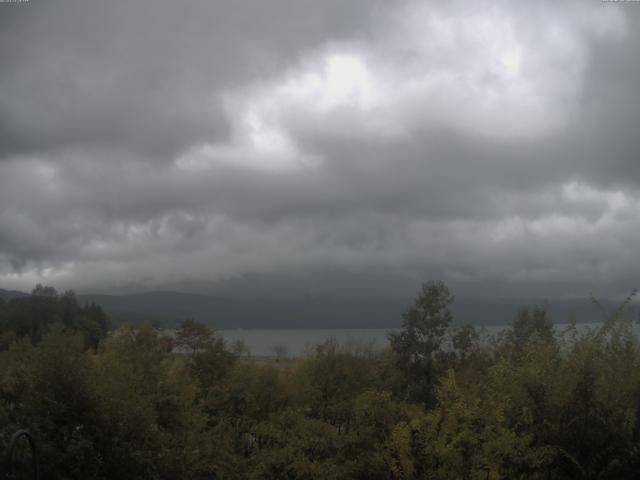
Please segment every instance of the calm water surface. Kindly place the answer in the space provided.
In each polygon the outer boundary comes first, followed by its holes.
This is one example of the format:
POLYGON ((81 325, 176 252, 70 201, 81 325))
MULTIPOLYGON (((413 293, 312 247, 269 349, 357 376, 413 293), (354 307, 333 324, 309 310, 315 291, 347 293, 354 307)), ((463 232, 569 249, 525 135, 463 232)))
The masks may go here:
MULTIPOLYGON (((303 354, 309 349, 330 339, 334 339, 341 345, 353 348, 359 348, 364 347, 376 349, 384 349, 388 344, 388 334, 400 329, 331 329, 297 330, 253 330, 236 329, 218 331, 228 343, 232 344, 239 340, 243 341, 253 356, 275 356, 274 347, 284 347, 287 356, 295 356, 303 354)), ((488 326, 479 328, 482 338, 497 334, 505 330, 508 326, 488 326)), ((579 332, 585 332, 600 325, 595 323, 584 323, 576 325, 579 332)), ((566 328, 568 324, 556 324, 556 331, 561 331, 566 328)))

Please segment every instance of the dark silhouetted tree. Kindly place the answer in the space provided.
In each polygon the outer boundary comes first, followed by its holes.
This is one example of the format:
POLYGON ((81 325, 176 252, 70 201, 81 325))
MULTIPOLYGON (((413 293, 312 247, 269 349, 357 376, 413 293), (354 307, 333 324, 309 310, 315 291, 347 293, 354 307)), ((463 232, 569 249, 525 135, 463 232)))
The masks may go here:
POLYGON ((509 340, 516 351, 520 351, 529 341, 538 341, 546 343, 553 343, 555 340, 553 323, 548 313, 546 305, 539 306, 535 305, 532 307, 527 307, 519 311, 511 325, 512 329, 508 335, 509 340))
POLYGON ((187 319, 181 323, 176 332, 176 344, 180 347, 189 350, 193 353, 205 348, 211 341, 214 335, 212 330, 207 326, 192 319, 187 319))
POLYGON ((435 400, 434 391, 436 376, 434 369, 435 356, 440 352, 446 331, 453 318, 449 308, 455 299, 443 281, 430 281, 422 284, 421 291, 412 306, 403 314, 402 329, 400 333, 390 335, 390 342, 393 350, 397 355, 400 367, 407 375, 407 390, 411 399, 422 402, 427 407, 433 406, 435 400))

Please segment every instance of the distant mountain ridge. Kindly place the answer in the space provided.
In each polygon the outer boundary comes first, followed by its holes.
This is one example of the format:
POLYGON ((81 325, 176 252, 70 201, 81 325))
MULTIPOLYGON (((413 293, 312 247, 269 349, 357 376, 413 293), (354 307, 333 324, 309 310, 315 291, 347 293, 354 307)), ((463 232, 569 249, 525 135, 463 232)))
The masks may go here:
MULTIPOLYGON (((290 300, 246 299, 227 299, 204 295, 169 291, 155 291, 145 293, 121 295, 89 294, 76 295, 82 304, 93 303, 101 306, 116 323, 140 324, 146 322, 156 322, 166 326, 173 326, 184 319, 191 318, 209 324, 218 329, 282 329, 392 328, 400 326, 402 312, 411 304, 413 300, 347 299, 318 298, 290 300)), ((457 299, 452 308, 455 322, 467 322, 477 325, 502 325, 510 323, 519 309, 526 305, 541 304, 542 300, 506 299, 457 299)), ((560 323, 567 322, 573 316, 577 322, 594 322, 602 320, 602 313, 597 311, 588 298, 571 300, 549 300, 548 305, 552 319, 560 323)), ((6 300, 27 296, 27 293, 0 289, 0 298, 6 300)), ((601 304, 607 311, 613 312, 621 303, 602 299, 601 304)), ((634 303, 631 307, 631 315, 638 316, 638 307, 634 303)))
POLYGON ((275 300, 263 299, 227 299, 195 294, 161 291, 138 294, 124 295, 77 295, 80 302, 100 304, 116 322, 137 323, 148 321, 156 321, 171 325, 190 317, 220 329, 238 328, 257 329, 284 328, 298 329, 315 328, 383 328, 396 326, 401 313, 406 304, 402 302, 372 300, 367 302, 360 302, 330 299, 275 300))
POLYGON ((6 301, 7 301, 13 298, 19 298, 28 296, 29 294, 23 292, 12 290, 8 290, 0 289, 0 298, 6 301))

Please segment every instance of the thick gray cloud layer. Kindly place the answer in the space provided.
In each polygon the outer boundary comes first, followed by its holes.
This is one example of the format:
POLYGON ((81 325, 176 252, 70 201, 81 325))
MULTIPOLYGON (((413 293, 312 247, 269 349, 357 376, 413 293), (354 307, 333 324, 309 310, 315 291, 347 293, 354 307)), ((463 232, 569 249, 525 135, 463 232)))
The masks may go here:
POLYGON ((422 278, 443 278, 464 294, 551 296, 622 293, 638 285, 640 270, 633 262, 640 239, 640 152, 639 37, 640 6, 633 2, 471 2, 273 1, 105 2, 35 1, 0 5, 0 285, 27 289, 37 281, 84 290, 178 288, 212 292, 293 295, 398 295, 422 278))

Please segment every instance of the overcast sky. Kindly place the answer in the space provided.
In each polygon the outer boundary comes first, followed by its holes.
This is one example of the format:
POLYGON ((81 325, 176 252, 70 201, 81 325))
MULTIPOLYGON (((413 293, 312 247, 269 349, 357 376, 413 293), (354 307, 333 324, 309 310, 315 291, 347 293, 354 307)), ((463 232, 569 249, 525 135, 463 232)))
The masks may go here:
POLYGON ((29 290, 38 282, 85 292, 117 292, 169 289, 229 295, 373 295, 394 297, 413 294, 422 279, 443 279, 462 295, 550 297, 623 294, 640 285, 640 2, 561 1, 366 1, 362 0, 78 1, 31 0, 24 3, 0 3, 0 287, 29 290))

